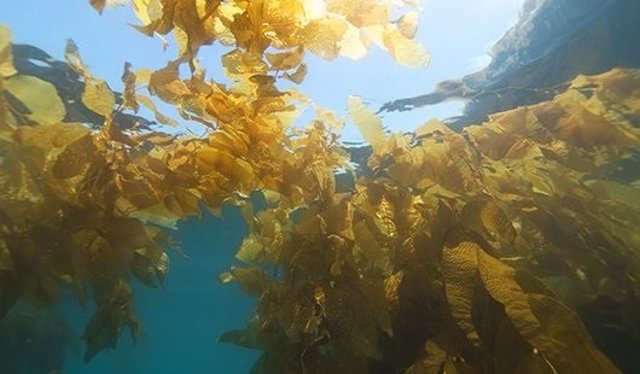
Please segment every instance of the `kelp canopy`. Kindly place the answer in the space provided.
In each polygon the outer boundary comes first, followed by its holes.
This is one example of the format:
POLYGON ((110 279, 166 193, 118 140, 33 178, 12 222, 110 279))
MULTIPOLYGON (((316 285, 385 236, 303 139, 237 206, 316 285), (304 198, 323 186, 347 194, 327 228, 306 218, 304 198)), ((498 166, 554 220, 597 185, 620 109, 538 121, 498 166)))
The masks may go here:
MULTIPOLYGON (((353 171, 339 135, 344 120, 319 107, 316 118, 303 130, 291 126, 301 107, 311 104, 300 92, 278 88, 279 79, 301 82, 306 72, 305 51, 327 58, 364 56, 373 43, 385 49, 401 64, 420 67, 428 62, 428 54, 412 40, 416 29, 416 5, 409 1, 363 0, 267 0, 261 1, 133 0, 133 8, 143 24, 137 28, 148 35, 173 33, 181 54, 158 71, 124 69, 122 97, 117 98, 106 82, 90 74, 73 42, 67 43, 66 62, 84 81, 82 104, 104 118, 104 126, 94 130, 84 124, 65 122, 66 108, 54 85, 39 78, 17 73, 13 65, 9 29, 0 27, 0 257, 1 314, 5 314, 17 300, 54 304, 62 287, 71 286, 81 304, 91 297, 98 309, 85 328, 86 361, 104 349, 113 348, 125 327, 136 336, 140 327, 133 310, 131 276, 154 288, 167 276, 172 243, 168 230, 180 219, 229 204, 239 205, 250 229, 236 256, 247 265, 220 275, 221 282, 235 281, 259 302, 245 330, 228 332, 219 339, 264 351, 252 373, 613 373, 621 371, 596 347, 573 308, 601 296, 624 306, 617 324, 640 337, 639 262, 640 184, 619 180, 619 169, 632 162, 640 142, 640 71, 617 69, 596 77, 580 77, 551 101, 491 116, 490 122, 455 133, 434 120, 405 135, 385 133, 381 121, 356 97, 349 99, 349 115, 373 149, 367 165, 370 176, 359 176, 352 186, 336 186, 337 170, 353 171), (151 96, 140 94, 142 87, 159 100, 174 105, 183 118, 206 126, 206 135, 175 136, 158 128, 119 126, 116 113, 138 111, 141 104, 155 112, 157 121, 171 126, 175 121, 158 112, 151 96), (230 48, 221 58, 229 84, 209 80, 196 58, 199 49, 216 41, 230 48), (267 208, 255 211, 249 196, 256 191, 264 198, 267 208), (190 72, 185 78, 179 71, 184 64, 190 72)), ((101 12, 107 1, 90 2, 101 12)))

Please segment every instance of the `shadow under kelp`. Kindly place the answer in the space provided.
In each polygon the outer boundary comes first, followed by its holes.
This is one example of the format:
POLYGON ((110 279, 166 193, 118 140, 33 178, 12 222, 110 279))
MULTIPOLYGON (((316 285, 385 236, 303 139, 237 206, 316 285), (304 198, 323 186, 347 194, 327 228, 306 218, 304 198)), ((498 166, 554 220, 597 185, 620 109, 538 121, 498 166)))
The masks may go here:
POLYGON ((66 356, 78 350, 78 339, 63 319, 59 317, 52 311, 25 304, 16 306, 0 320, 0 373, 23 374, 53 374, 62 373, 66 356))

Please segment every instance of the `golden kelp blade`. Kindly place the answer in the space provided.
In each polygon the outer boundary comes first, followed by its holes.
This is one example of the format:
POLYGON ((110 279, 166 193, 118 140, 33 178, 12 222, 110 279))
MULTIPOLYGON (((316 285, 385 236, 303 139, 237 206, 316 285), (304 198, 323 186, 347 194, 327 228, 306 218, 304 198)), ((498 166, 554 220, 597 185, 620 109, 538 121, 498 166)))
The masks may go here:
POLYGON ((90 75, 90 74, 81 57, 78 48, 76 44, 72 39, 68 39, 66 44, 65 51, 65 58, 68 64, 75 72, 84 77, 90 75))
POLYGON ((103 116, 108 117, 112 112, 115 105, 115 96, 104 80, 98 80, 86 77, 85 80, 85 88, 82 97, 82 101, 87 108, 103 116))
POLYGON ((283 75, 283 78, 291 81, 297 84, 301 84, 305 77, 307 73, 307 66, 306 64, 302 64, 292 73, 288 73, 288 72, 283 75))
POLYGON ((108 0, 89 0, 91 5, 92 6, 100 13, 102 13, 107 4, 108 0))
POLYGON ((363 104, 362 99, 356 96, 350 96, 348 103, 348 113, 364 138, 372 147, 376 153, 382 153, 386 138, 381 119, 372 112, 363 104))
POLYGON ((361 59, 365 57, 371 48, 372 42, 370 38, 366 32, 349 24, 343 36, 343 39, 340 45, 340 55, 355 60, 361 59))
POLYGON ((56 88, 50 83, 42 80, 36 77, 24 75, 15 75, 4 80, 3 84, 6 91, 24 105, 28 112, 23 113, 26 118, 34 123, 49 124, 59 123, 64 119, 66 112, 64 105, 58 95, 56 88))
POLYGON ((414 12, 410 12, 405 14, 399 19, 397 23, 399 29, 403 36, 409 39, 413 39, 416 35, 418 26, 419 17, 419 13, 414 12))
POLYGON ((136 73, 130 72, 131 65, 129 62, 125 62, 124 71, 121 79, 124 85, 123 100, 123 107, 132 110, 137 113, 139 109, 139 103, 137 102, 135 90, 136 90, 136 83, 137 77, 136 73))
POLYGON ((83 62, 76 44, 72 39, 68 39, 65 51, 65 57, 69 65, 73 70, 84 78, 84 91, 81 98, 84 105, 92 111, 106 118, 112 114, 116 103, 114 94, 105 81, 101 79, 94 78, 89 71, 83 62))
POLYGON ((17 72, 13 65, 13 61, 11 41, 11 33, 10 29, 0 23, 0 77, 5 78, 17 74, 17 72))
POLYGON ((154 20, 158 18, 157 15, 162 13, 162 3, 158 0, 132 0, 132 6, 136 15, 144 25, 148 25, 154 20))
MULTIPOLYGON (((402 31, 393 25, 387 25, 383 33, 383 41, 390 54, 402 65, 414 68, 419 68, 427 66, 430 60, 430 57, 427 51, 423 47, 413 40, 405 35, 402 31)), ((412 32, 406 30, 404 32, 412 32)))
POLYGON ((177 126, 178 122, 167 116, 162 113, 158 110, 156 105, 150 97, 140 94, 136 94, 135 98, 137 102, 141 104, 148 109, 154 112, 156 120, 160 123, 173 126, 177 126))
POLYGON ((345 16, 348 21, 357 27, 369 26, 388 22, 390 11, 391 13, 392 2, 388 1, 368 0, 354 0, 350 1, 338 0, 330 0, 326 2, 327 4, 327 11, 345 16))
POLYGON ((475 244, 464 242, 453 248, 447 248, 443 249, 443 273, 446 293, 450 311, 452 316, 466 336, 467 340, 474 345, 480 345, 480 339, 472 318, 473 308, 473 294, 476 283, 476 274, 478 266, 478 261, 475 244))
POLYGON ((337 18, 333 19, 325 19, 315 20, 306 25, 303 31, 303 36, 306 48, 313 53, 325 59, 330 60, 335 58, 339 55, 340 49, 339 43, 343 38, 347 30, 348 25, 344 20, 337 18))

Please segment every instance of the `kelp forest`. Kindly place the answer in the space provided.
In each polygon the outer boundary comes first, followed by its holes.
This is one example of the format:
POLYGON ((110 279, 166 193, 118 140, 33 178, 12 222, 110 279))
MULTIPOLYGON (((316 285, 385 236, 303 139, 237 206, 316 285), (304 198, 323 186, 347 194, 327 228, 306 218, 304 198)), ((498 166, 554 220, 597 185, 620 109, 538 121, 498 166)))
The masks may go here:
MULTIPOLYGON (((307 53, 326 59, 362 59, 372 47, 384 49, 401 66, 424 67, 430 62, 427 50, 415 41, 419 5, 410 0, 132 0, 131 8, 139 20, 136 30, 149 36, 174 37, 180 53, 156 71, 122 62, 124 91, 114 92, 83 63, 81 52, 70 39, 64 53, 68 70, 82 84, 76 90, 17 67, 10 27, 0 25, 0 316, 5 316, 18 301, 46 308, 55 305, 64 289, 71 289, 78 303, 97 307, 83 333, 85 362, 116 348, 123 334, 137 336, 145 322, 136 318, 132 282, 158 288, 171 275, 169 261, 182 261, 182 251, 172 237, 178 221, 230 206, 240 209, 249 231, 235 255, 243 264, 218 275, 221 283, 237 282, 241 290, 256 299, 255 310, 243 329, 226 332, 217 340, 261 351, 251 374, 405 373, 409 374, 622 373, 610 347, 594 338, 598 327, 620 329, 640 340, 640 176, 626 171, 637 170, 640 141, 640 70, 617 68, 595 76, 577 76, 550 100, 490 115, 488 121, 454 131, 441 122, 427 119, 411 133, 392 133, 359 96, 349 98, 347 119, 314 104, 303 92, 288 88, 305 80, 307 53), (346 120, 356 124, 371 151, 358 163, 340 137, 346 120), (213 81, 198 53, 214 44, 227 49, 220 57, 227 82, 213 81), (311 108, 316 117, 303 126, 294 125, 302 108, 311 108), (174 131, 186 121, 206 128, 202 133, 174 131), (162 112, 159 102, 173 106, 182 118, 178 121, 162 112), (604 304, 596 318, 587 312, 604 304), (140 113, 153 113, 153 122, 140 113)), ((106 0, 90 0, 97 12, 105 11, 106 0)))

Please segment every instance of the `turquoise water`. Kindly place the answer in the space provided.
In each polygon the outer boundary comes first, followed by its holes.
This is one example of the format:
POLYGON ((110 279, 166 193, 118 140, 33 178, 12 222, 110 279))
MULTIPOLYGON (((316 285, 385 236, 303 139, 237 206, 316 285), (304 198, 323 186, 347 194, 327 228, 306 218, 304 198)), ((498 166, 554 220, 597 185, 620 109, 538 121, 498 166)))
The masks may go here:
MULTIPOLYGON (((69 291, 52 312, 18 309, 14 314, 21 314, 27 323, 13 327, 12 337, 28 343, 16 343, 9 349, 7 342, 10 334, 0 328, 0 352, 11 350, 11 361, 16 374, 49 374, 45 367, 60 360, 58 348, 67 347, 66 358, 63 372, 73 374, 89 373, 93 374, 180 373, 248 373, 259 352, 215 341, 218 336, 228 330, 242 328, 251 315, 255 301, 241 293, 236 283, 223 285, 217 281, 217 275, 238 264, 233 255, 246 233, 246 227, 236 208, 228 207, 223 210, 223 217, 214 217, 208 214, 200 219, 192 218, 180 223, 178 230, 172 233, 188 255, 188 259, 175 252, 171 253, 171 270, 163 288, 151 289, 134 282, 136 312, 143 325, 144 332, 135 345, 127 330, 120 338, 116 349, 100 353, 86 365, 82 360, 82 342, 79 338, 93 310, 89 302, 85 311, 79 307, 69 291), (71 331, 64 330, 65 322, 71 331), (67 339, 62 345, 60 339, 67 339)), ((7 363, 0 362, 0 369, 7 363)))
POLYGON ((218 275, 239 262, 234 260, 234 254, 246 233, 246 226, 237 209, 230 207, 224 209, 222 218, 207 214, 201 219, 192 218, 180 224, 174 238, 182 244, 188 259, 177 253, 172 254, 171 271, 164 288, 152 290, 138 284, 136 291, 136 309, 145 331, 138 344, 133 345, 128 333, 124 334, 117 349, 97 356, 88 364, 69 365, 69 373, 94 373, 98 374, 123 373, 248 373, 259 352, 227 344, 216 342, 217 337, 228 330, 242 328, 251 315, 256 300, 242 294, 236 283, 222 285, 217 280, 218 275))

